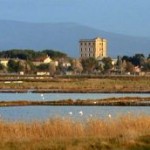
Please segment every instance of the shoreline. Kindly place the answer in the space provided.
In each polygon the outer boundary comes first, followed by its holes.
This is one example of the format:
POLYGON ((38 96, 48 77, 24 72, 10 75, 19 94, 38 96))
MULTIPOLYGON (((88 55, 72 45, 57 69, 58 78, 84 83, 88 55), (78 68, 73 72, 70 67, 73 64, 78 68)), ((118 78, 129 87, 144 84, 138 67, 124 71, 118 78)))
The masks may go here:
POLYGON ((129 94, 136 93, 142 94, 143 92, 143 94, 148 93, 149 95, 150 91, 142 91, 136 90, 138 91, 134 90, 136 91, 122 91, 118 90, 117 92, 117 90, 113 91, 109 91, 105 90, 104 91, 100 90, 68 90, 52 89, 0 89, 0 93, 30 93, 28 92, 33 93, 109 93, 107 94, 112 93, 119 93, 117 94, 121 93, 119 94, 125 93, 129 94))
POLYGON ((123 97, 119 98, 115 98, 97 99, 92 100, 94 99, 79 100, 81 99, 74 100, 70 99, 54 101, 29 101, 25 100, 15 101, 0 101, 0 107, 5 107, 22 106, 150 106, 150 97, 123 97))

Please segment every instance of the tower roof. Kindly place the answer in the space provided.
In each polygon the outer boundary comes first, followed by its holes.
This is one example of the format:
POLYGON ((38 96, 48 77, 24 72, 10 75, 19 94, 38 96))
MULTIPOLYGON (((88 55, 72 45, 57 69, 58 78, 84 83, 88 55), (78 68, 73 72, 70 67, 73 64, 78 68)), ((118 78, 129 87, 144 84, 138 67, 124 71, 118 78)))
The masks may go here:
POLYGON ((90 41, 89 42, 97 40, 107 40, 105 39, 100 37, 96 37, 92 39, 82 39, 78 42, 90 41))

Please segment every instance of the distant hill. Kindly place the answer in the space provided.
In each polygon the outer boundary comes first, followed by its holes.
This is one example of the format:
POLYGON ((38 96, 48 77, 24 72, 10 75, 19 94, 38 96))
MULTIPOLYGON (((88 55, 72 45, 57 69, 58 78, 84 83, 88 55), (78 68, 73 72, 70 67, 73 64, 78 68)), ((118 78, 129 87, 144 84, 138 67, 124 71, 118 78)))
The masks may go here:
POLYGON ((66 53, 70 56, 75 57, 79 57, 79 40, 81 39, 90 38, 94 38, 98 36, 105 38, 108 40, 108 55, 112 57, 119 55, 130 55, 130 56, 136 53, 142 53, 146 55, 150 54, 150 38, 136 37, 128 36, 119 34, 111 33, 99 30, 89 27, 73 23, 32 23, 12 21, 8 21, 0 20, 0 50, 6 50, 14 48, 31 49, 39 50, 48 49, 54 49, 59 50, 66 53))

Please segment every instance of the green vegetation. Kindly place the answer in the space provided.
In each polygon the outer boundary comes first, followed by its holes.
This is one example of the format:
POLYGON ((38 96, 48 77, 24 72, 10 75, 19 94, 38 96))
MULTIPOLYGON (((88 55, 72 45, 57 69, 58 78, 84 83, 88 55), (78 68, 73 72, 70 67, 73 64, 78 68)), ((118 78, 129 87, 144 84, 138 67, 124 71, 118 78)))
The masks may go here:
POLYGON ((5 66, 0 65, 0 72, 3 73, 18 73, 22 71, 26 74, 34 74, 38 71, 45 71, 50 72, 49 67, 49 66, 45 67, 50 63, 49 61, 46 65, 43 61, 39 61, 49 56, 51 58, 55 66, 55 73, 53 70, 52 76, 57 75, 64 74, 68 74, 66 73, 70 72, 75 75, 78 74, 96 74, 101 75, 105 74, 109 75, 113 74, 118 75, 135 74, 139 75, 142 72, 147 73, 147 75, 150 70, 150 59, 148 55, 147 59, 143 54, 136 54, 132 57, 128 56, 118 57, 117 59, 113 59, 109 57, 102 58, 97 60, 97 59, 92 57, 84 59, 76 59, 68 57, 67 54, 63 53, 59 51, 51 50, 36 51, 27 49, 11 49, 13 50, 1 51, 0 54, 0 59, 4 59, 4 58, 8 60, 8 67, 5 62, 5 66), (38 65, 34 63, 38 61, 38 65))
MULTIPOLYGON (((4 67, 4 65, 0 63, 0 69, 1 73, 18 73, 22 71, 23 72, 26 74, 34 74, 38 71, 45 72, 51 72, 51 65, 52 67, 54 63, 55 65, 55 61, 60 61, 61 59, 66 60, 68 60, 67 54, 58 51, 52 50, 46 50, 40 51, 28 50, 15 49, 11 50, 5 51, 0 52, 0 59, 5 60, 5 61, 8 60, 7 66, 6 63, 4 67), (46 63, 42 62, 47 58, 48 55, 52 61, 53 62, 46 63), (35 64, 35 62, 38 62, 38 64, 35 64)), ((54 68, 52 71, 52 74, 54 74, 54 68)))
POLYGON ((112 68, 113 67, 111 58, 109 57, 105 58, 103 58, 102 61, 104 64, 103 72, 104 71, 105 72, 109 72, 112 68))
POLYGON ((41 64, 36 67, 39 71, 45 71, 49 70, 49 64, 41 64))
POLYGON ((99 119, 93 118, 81 122, 69 119, 65 119, 57 118, 47 120, 42 122, 38 121, 34 122, 10 122, 0 121, 0 149, 3 150, 27 150, 25 149, 34 150, 77 150, 75 149, 82 150, 115 150, 119 149, 120 150, 142 150, 140 149, 146 150, 150 149, 150 117, 145 115, 138 116, 127 115, 114 118, 99 119))
POLYGON ((22 66, 20 61, 15 62, 17 61, 15 61, 10 59, 8 63, 8 71, 11 72, 18 72, 23 70, 23 64, 22 66))
POLYGON ((51 57, 52 59, 61 58, 67 57, 67 53, 66 55, 65 53, 53 50, 47 50, 39 51, 24 49, 11 49, 13 50, 1 51, 0 54, 0 58, 16 58, 24 60, 32 60, 39 57, 47 55, 51 57))
POLYGON ((84 69, 83 71, 87 73, 91 73, 94 72, 94 71, 98 65, 98 62, 95 58, 91 57, 92 58, 83 59, 81 62, 84 69))
POLYGON ((134 66, 137 66, 143 70, 141 71, 150 71, 150 60, 149 55, 146 59, 145 56, 142 54, 135 54, 135 55, 131 57, 127 56, 123 56, 122 58, 122 62, 126 63, 124 64, 124 68, 131 72, 131 71, 134 72, 134 66))
POLYGON ((53 59, 63 58, 67 57, 67 54, 64 53, 59 51, 51 50, 43 50, 42 53, 44 53, 51 57, 53 59))

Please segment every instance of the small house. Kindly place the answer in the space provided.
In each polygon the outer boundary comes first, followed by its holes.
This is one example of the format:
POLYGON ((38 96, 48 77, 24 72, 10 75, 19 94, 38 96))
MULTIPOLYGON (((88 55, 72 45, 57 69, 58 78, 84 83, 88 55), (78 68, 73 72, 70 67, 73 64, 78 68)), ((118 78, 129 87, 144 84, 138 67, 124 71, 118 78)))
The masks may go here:
POLYGON ((0 58, 0 64, 1 64, 6 67, 7 67, 7 66, 9 59, 5 58, 0 58))
POLYGON ((34 65, 38 66, 39 65, 43 63, 46 64, 51 62, 52 60, 49 56, 45 56, 43 57, 39 57, 35 59, 32 61, 34 65))

